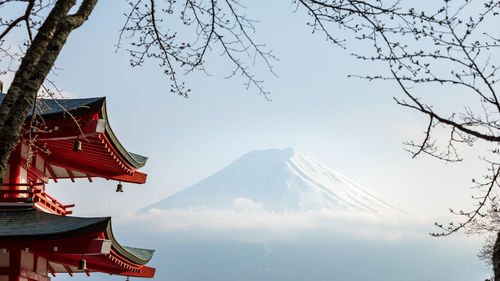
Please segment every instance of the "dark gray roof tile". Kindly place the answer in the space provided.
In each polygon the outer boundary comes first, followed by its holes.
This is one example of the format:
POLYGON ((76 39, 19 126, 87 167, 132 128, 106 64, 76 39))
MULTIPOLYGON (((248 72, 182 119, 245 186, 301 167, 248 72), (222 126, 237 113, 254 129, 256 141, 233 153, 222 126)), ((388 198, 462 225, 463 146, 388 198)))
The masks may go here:
POLYGON ((64 236, 69 237, 85 234, 100 228, 105 229, 110 221, 110 217, 91 217, 87 218, 56 215, 38 211, 33 208, 22 210, 0 210, 0 241, 22 241, 30 239, 43 240, 55 238, 64 236))
MULTIPOLYGON (((35 114, 41 114, 45 116, 57 114, 64 114, 65 111, 72 111, 82 109, 84 110, 97 105, 101 105, 105 99, 104 97, 95 97, 93 98, 65 99, 43 99, 35 110, 35 114)), ((0 93, 0 103, 2 102, 6 95, 0 93)), ((33 111, 32 108, 29 113, 29 116, 31 116, 33 111)))

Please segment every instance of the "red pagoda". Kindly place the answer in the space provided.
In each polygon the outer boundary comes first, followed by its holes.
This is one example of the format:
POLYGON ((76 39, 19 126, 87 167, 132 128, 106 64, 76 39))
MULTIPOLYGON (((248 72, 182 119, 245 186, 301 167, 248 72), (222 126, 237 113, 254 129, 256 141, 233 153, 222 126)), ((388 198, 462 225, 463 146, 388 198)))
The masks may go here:
MULTIPOLYGON (((147 158, 125 150, 109 126, 106 110, 105 98, 90 98, 86 99, 46 99, 32 111, 33 115, 27 118, 25 132, 31 136, 30 142, 21 141, 11 155, 3 182, 0 188, 0 281, 48 281, 59 273, 69 274, 84 273, 90 276, 92 272, 96 272, 135 277, 153 277, 156 269, 145 266, 155 251, 123 246, 116 241, 113 235, 110 217, 73 217, 70 208, 75 206, 63 204, 48 194, 45 188, 50 179, 56 182, 61 179, 68 179, 74 182, 78 178, 84 178, 92 182, 93 178, 99 177, 120 182, 116 191, 122 191, 121 182, 146 183, 146 174, 137 171, 145 165, 147 158), (37 129, 32 123, 43 124, 42 129, 37 129)), ((0 93, 0 102, 6 96, 0 93)))

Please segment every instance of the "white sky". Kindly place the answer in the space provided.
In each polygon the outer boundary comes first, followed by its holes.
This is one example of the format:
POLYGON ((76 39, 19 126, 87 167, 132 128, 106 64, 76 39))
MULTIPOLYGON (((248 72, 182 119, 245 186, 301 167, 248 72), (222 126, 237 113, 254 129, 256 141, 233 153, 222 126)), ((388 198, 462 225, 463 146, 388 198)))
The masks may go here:
MULTIPOLYGON (((267 44, 280 59, 275 65, 278 78, 264 72, 256 73, 267 80, 265 86, 272 92, 271 103, 251 90, 246 90, 239 79, 222 79, 229 71, 228 65, 215 54, 209 58, 208 70, 212 76, 199 73, 185 78, 193 92, 188 100, 169 93, 169 81, 156 65, 150 64, 140 68, 130 68, 126 51, 114 52, 123 11, 110 1, 100 1, 90 19, 83 27, 72 34, 57 62, 58 72, 57 83, 72 95, 78 97, 106 96, 111 126, 128 150, 151 157, 143 171, 148 173, 148 183, 143 186, 126 185, 124 194, 114 194, 114 182, 86 184, 82 181, 77 184, 63 183, 48 187, 59 198, 78 202, 77 213, 90 214, 120 210, 118 205, 134 210, 164 198, 205 178, 251 150, 257 149, 293 147, 353 179, 394 204, 412 213, 434 218, 446 216, 448 208, 471 207, 469 181, 483 172, 476 156, 470 157, 471 161, 457 165, 448 165, 426 157, 412 160, 409 153, 404 152, 402 142, 421 136, 426 120, 416 113, 397 106, 391 97, 401 95, 395 84, 390 82, 372 82, 346 77, 350 74, 385 72, 382 67, 353 59, 349 53, 326 43, 323 36, 311 33, 301 12, 293 13, 294 5, 271 1, 264 10, 259 4, 247 13, 258 19, 256 40, 267 44), (105 198, 98 209, 89 205, 102 191, 119 204, 105 204, 105 198), (71 187, 71 193, 64 192, 71 187)), ((362 48, 357 41, 349 41, 347 47, 362 48)))

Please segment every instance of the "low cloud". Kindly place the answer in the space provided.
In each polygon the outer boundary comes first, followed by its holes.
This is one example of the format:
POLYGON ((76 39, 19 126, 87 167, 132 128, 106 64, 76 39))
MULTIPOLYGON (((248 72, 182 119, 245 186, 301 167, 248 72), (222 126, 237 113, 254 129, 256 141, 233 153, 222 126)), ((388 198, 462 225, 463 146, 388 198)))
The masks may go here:
POLYGON ((432 228, 432 221, 405 214, 374 214, 332 211, 327 209, 301 212, 273 212, 246 198, 237 198, 228 210, 202 208, 187 210, 166 210, 152 209, 145 213, 125 213, 113 215, 114 224, 120 234, 120 240, 128 244, 157 250, 151 266, 160 268, 156 280, 239 280, 242 275, 248 280, 269 280, 278 281, 299 280, 363 280, 386 281, 413 280, 484 280, 489 271, 475 256, 481 242, 459 233, 447 238, 435 238, 428 235, 432 228))
POLYGON ((335 235, 339 237, 356 237, 364 239, 382 240, 395 240, 411 236, 420 236, 427 233, 424 228, 430 226, 429 222, 421 218, 398 214, 375 214, 333 211, 328 209, 315 210, 300 212, 274 212, 263 209, 261 205, 246 198, 237 198, 233 203, 233 209, 220 210, 204 208, 185 210, 178 209, 168 210, 151 209, 146 213, 139 214, 131 213, 115 216, 115 222, 123 226, 138 227, 151 230, 156 233, 170 234, 181 233, 189 233, 189 238, 214 239, 214 237, 221 237, 244 241, 264 241, 302 238, 312 234, 335 235))

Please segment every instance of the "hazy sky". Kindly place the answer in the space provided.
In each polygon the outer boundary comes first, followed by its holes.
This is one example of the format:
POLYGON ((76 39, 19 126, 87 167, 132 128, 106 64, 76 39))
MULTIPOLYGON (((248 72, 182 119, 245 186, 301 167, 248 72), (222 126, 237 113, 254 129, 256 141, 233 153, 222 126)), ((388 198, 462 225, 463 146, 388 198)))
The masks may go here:
POLYGON ((279 59, 274 65, 279 78, 259 70, 259 77, 265 79, 265 86, 272 94, 269 102, 252 89, 246 90, 239 78, 223 79, 232 69, 215 54, 209 57, 207 68, 211 76, 197 73, 184 78, 192 90, 188 99, 169 94, 169 80, 156 65, 149 63, 139 68, 130 68, 126 50, 114 52, 125 9, 124 3, 113 1, 100 1, 87 23, 80 29, 72 33, 57 62, 57 84, 72 97, 106 96, 111 127, 128 150, 150 157, 147 166, 142 170, 148 174, 148 182, 144 185, 125 184, 125 192, 121 194, 114 193, 116 182, 98 180, 91 184, 82 179, 76 183, 64 182, 47 186, 47 191, 64 203, 77 203, 74 215, 116 215, 126 211, 134 211, 160 200, 205 178, 251 150, 259 149, 292 147, 351 178, 394 205, 416 216, 425 218, 429 223, 427 231, 432 230, 431 222, 435 220, 447 221, 449 207, 468 209, 472 207, 470 184, 472 177, 478 177, 483 171, 482 164, 472 152, 466 162, 456 165, 448 165, 424 156, 414 159, 403 148, 403 141, 421 138, 427 122, 419 114, 396 105, 392 98, 401 94, 396 84, 347 78, 347 74, 379 73, 387 71, 383 66, 355 60, 349 56, 350 50, 364 48, 358 41, 348 41, 346 50, 342 50, 327 43, 321 34, 312 34, 303 11, 294 12, 295 6, 288 1, 252 2, 247 13, 257 20, 255 40, 266 44, 279 59))
MULTIPOLYGON (((126 185, 124 194, 114 194, 114 182, 92 184, 93 193, 87 191, 83 180, 77 184, 63 183, 48 188, 64 196, 87 197, 83 194, 74 195, 82 190, 93 200, 95 192, 104 192, 128 208, 137 209, 170 195, 208 176, 251 150, 257 149, 293 147, 353 179, 394 204, 413 213, 432 217, 447 216, 448 208, 471 207, 469 181, 483 172, 476 156, 469 157, 471 161, 456 165, 447 165, 424 156, 417 159, 411 159, 410 154, 403 150, 403 141, 421 138, 427 122, 419 114, 397 106, 391 97, 401 95, 396 85, 390 82, 370 82, 354 78, 347 78, 347 74, 378 73, 387 71, 384 67, 356 60, 349 56, 350 50, 364 48, 358 41, 348 41, 346 51, 327 44, 321 34, 310 34, 303 11, 293 12, 294 4, 271 1, 248 8, 248 13, 258 20, 256 40, 265 43, 280 60, 274 64, 278 78, 259 70, 256 75, 265 80, 265 87, 272 92, 272 101, 267 101, 254 90, 246 90, 239 78, 223 79, 232 68, 218 57, 219 51, 209 57, 207 68, 211 76, 200 73, 184 77, 192 91, 190 98, 186 99, 169 93, 169 81, 158 67, 151 63, 139 68, 130 68, 126 51, 113 52, 123 17, 124 5, 117 7, 113 1, 100 1, 88 22, 80 29, 73 33, 57 61, 57 84, 74 97, 106 96, 111 125, 125 147, 131 151, 150 157, 148 164, 143 170, 149 174, 147 185, 141 186, 126 185), (70 195, 63 192, 71 187, 70 195)), ((111 207, 103 202, 101 208, 88 208, 84 202, 76 207, 83 212, 108 212, 111 207)))

